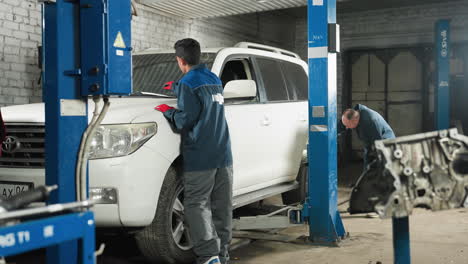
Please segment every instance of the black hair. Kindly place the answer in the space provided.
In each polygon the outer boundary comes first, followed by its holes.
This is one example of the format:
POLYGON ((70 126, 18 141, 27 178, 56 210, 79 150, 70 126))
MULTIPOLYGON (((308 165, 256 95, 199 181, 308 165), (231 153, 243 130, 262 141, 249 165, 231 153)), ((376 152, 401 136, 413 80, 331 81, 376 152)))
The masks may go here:
POLYGON ((200 63, 201 50, 199 42, 195 40, 190 38, 188 38, 177 41, 174 46, 175 51, 175 55, 183 59, 191 66, 192 66, 196 65, 200 63))

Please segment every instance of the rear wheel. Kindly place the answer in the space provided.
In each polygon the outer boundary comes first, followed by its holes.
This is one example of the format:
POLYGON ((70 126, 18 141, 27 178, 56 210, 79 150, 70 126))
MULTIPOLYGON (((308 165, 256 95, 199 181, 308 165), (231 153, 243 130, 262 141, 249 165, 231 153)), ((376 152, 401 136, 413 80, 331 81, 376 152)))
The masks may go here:
POLYGON ((191 250, 192 246, 189 235, 188 230, 184 221, 184 208, 183 203, 184 199, 183 184, 182 178, 172 166, 167 172, 159 197, 158 205, 154 219, 152 223, 136 234, 136 238, 137 244, 142 254, 150 260, 156 263, 190 263, 194 261, 194 256, 191 250))
POLYGON ((299 184, 299 188, 287 192, 282 194, 282 196, 283 204, 288 205, 304 202, 307 195, 308 187, 308 165, 306 164, 302 164, 299 170, 296 180, 299 184))

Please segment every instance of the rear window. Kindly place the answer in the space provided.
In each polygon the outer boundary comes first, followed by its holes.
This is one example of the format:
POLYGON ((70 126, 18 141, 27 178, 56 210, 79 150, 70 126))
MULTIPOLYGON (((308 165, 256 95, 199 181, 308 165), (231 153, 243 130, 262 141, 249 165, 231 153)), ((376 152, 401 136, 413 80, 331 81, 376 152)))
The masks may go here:
POLYGON ((297 64, 283 61, 281 63, 288 88, 290 94, 290 98, 292 99, 291 95, 293 94, 297 95, 295 97, 296 100, 308 100, 308 78, 306 73, 303 67, 297 64))
MULTIPOLYGON (((174 53, 167 54, 156 54, 134 55, 133 58, 133 92, 144 92, 160 94, 170 96, 175 96, 172 90, 167 90, 163 89, 165 83, 171 81, 177 82, 183 75, 179 68, 174 53)), ((202 53, 201 59, 201 63, 206 64, 210 70, 212 66, 217 53, 202 53)))
POLYGON ((285 80, 284 80, 280 65, 277 61, 269 59, 261 58, 257 58, 257 62, 260 70, 265 88, 266 95, 268 101, 285 101, 289 100, 288 92, 286 88, 285 80))

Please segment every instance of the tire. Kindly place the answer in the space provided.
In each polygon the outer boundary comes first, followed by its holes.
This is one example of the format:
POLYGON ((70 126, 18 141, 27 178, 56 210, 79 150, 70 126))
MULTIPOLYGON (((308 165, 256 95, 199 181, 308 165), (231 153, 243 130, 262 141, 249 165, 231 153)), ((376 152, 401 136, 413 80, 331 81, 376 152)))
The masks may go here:
POLYGON ((299 203, 304 202, 307 195, 308 175, 308 165, 304 164, 302 164, 297 175, 296 180, 299 184, 299 188, 283 193, 282 192, 282 196, 283 204, 286 205, 296 204, 299 203))
POLYGON ((191 249, 192 247, 186 226, 183 221, 184 217, 183 208, 183 184, 182 177, 177 172, 175 168, 170 167, 166 175, 159 197, 158 205, 155 216, 151 224, 140 231, 135 236, 137 245, 142 254, 149 260, 154 263, 166 263, 170 264, 181 263, 191 263, 196 259, 191 249))

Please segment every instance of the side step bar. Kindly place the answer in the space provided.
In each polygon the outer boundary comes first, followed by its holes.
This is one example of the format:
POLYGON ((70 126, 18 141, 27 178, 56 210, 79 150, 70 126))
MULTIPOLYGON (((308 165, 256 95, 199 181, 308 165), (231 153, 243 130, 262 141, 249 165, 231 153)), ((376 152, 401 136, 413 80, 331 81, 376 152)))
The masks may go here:
POLYGON ((299 188, 299 182, 295 181, 287 183, 283 183, 265 188, 260 190, 248 193, 238 196, 234 197, 233 202, 233 207, 234 209, 256 202, 276 195, 292 190, 299 188))

